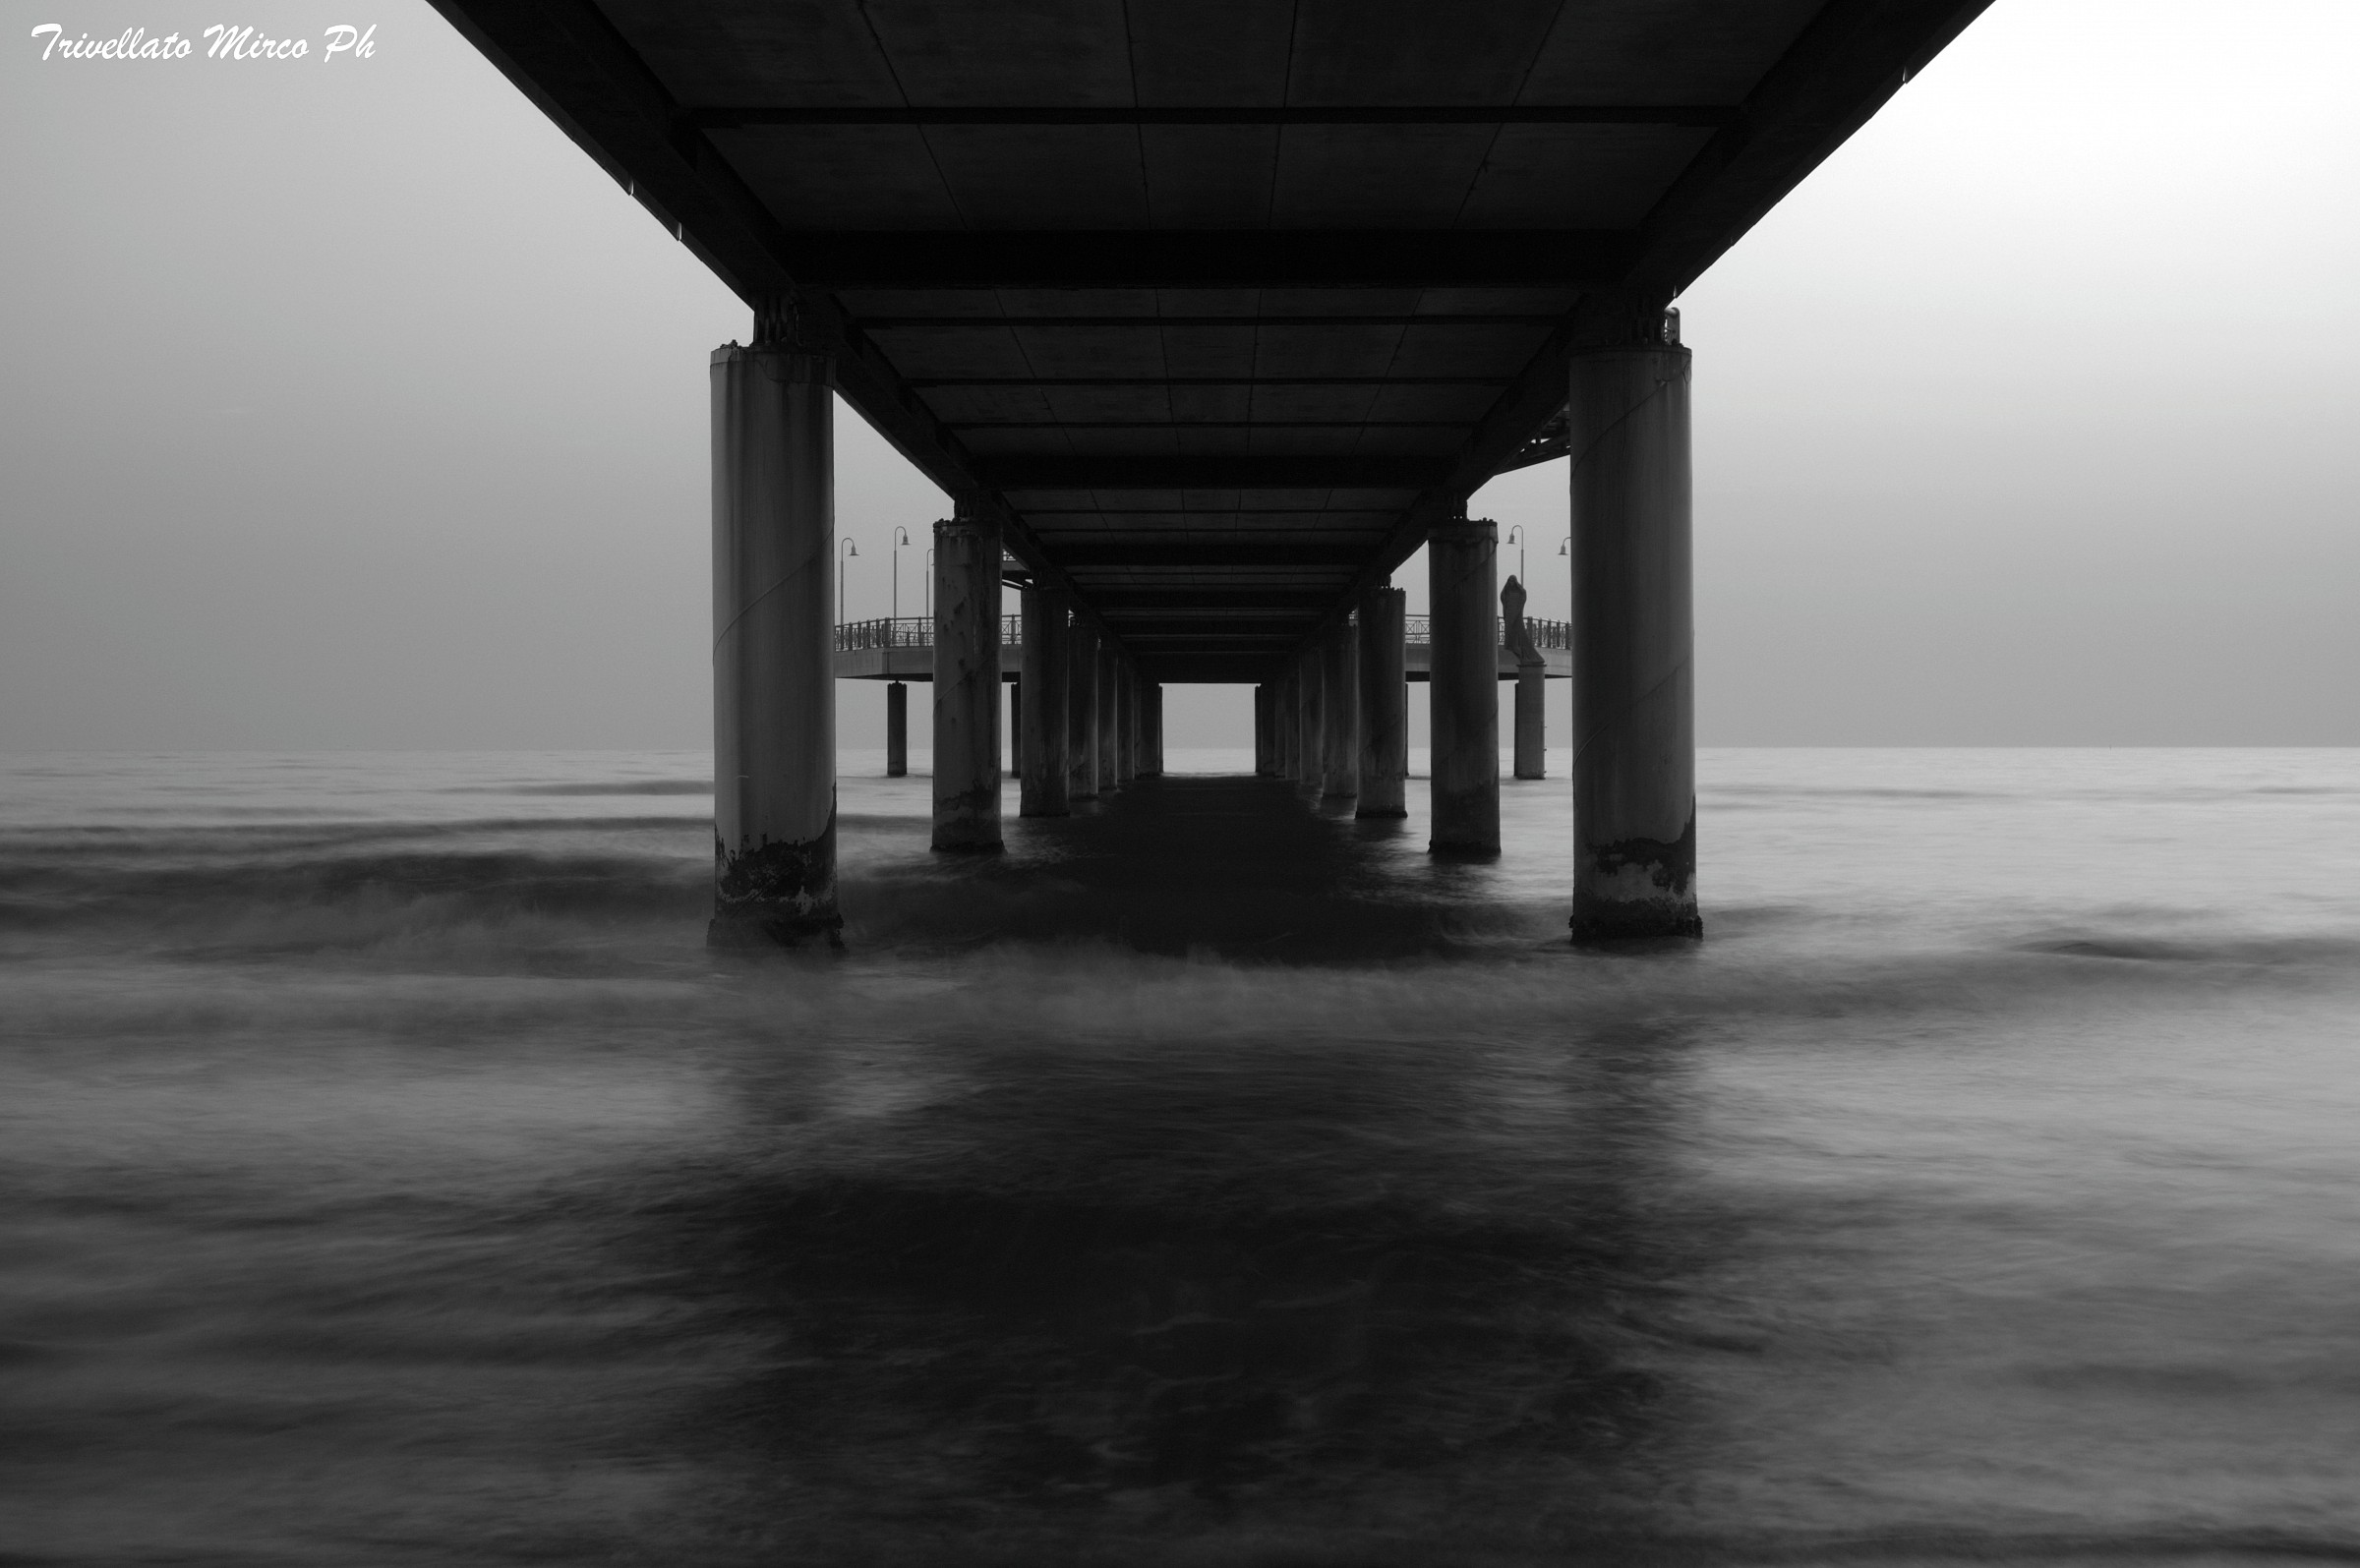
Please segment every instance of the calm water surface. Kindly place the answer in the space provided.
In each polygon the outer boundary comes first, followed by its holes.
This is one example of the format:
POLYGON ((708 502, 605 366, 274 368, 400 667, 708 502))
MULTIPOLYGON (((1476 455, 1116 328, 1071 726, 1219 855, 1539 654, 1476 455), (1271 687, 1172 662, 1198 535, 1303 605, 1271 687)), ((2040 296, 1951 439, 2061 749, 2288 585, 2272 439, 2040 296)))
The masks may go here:
POLYGON ((2360 752, 1729 751, 1704 756, 1700 834, 1708 939, 1700 948, 1606 955, 1564 945, 1569 816, 1563 779, 1505 789, 1507 854, 1496 866, 1430 862, 1419 788, 1407 825, 1355 825, 1210 752, 1067 823, 1012 822, 1004 858, 949 861, 925 851, 926 784, 848 754, 842 790, 848 952, 839 958, 722 961, 701 946, 711 857, 705 758, 684 754, 15 757, 0 776, 0 1564, 981 1563, 1352 1564, 2360 1560, 2360 752))

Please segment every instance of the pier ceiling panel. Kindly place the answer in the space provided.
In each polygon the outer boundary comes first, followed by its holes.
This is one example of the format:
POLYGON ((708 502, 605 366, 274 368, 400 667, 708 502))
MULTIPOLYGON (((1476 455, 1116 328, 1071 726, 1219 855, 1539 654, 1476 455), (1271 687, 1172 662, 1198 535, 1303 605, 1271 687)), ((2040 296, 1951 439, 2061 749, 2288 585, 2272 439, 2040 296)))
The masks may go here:
POLYGON ((941 488, 1000 516, 1007 549, 1160 678, 1264 678, 1293 645, 1337 621, 1495 473, 1560 452, 1567 363, 1582 348, 1643 340, 1671 301, 1972 21, 1987 0, 1501 0, 1470 8, 1403 0, 433 0, 461 31, 770 325, 833 355, 843 397, 941 488))

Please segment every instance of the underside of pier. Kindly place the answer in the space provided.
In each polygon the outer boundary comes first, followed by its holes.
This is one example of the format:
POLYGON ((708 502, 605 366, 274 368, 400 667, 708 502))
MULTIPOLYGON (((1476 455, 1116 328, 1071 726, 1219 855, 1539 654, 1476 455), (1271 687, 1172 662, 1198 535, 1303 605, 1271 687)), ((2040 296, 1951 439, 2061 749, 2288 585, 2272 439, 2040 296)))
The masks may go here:
POLYGON ((1494 474, 1564 452, 1568 364, 1585 351, 1657 339, 1663 308, 1957 33, 1987 0, 1504 0, 1470 8, 1414 0, 436 0, 442 12, 593 157, 753 308, 766 335, 832 360, 836 389, 914 463, 1000 533, 1004 545, 1152 681, 1262 681, 1333 626, 1494 474))

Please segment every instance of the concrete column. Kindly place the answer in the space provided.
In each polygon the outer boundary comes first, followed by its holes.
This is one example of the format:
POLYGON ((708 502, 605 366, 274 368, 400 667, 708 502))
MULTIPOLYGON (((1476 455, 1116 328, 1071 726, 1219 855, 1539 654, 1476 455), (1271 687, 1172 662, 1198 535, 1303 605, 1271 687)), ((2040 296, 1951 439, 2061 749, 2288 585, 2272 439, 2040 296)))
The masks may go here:
POLYGON ((1152 754, 1152 722, 1153 686, 1135 667, 1133 672, 1135 744, 1134 773, 1137 778, 1152 778, 1156 771, 1152 754))
POLYGON ((1007 757, 1004 777, 1013 776, 1021 780, 1024 772, 1022 738, 1023 682, 1021 667, 1012 680, 1004 677, 1003 681, 1007 694, 1007 757))
POLYGON ((1257 777, 1269 777, 1275 772, 1275 739, 1272 728, 1271 693, 1268 683, 1259 683, 1254 688, 1253 733, 1254 772, 1257 777))
POLYGON ((1573 668, 1574 883, 1571 926, 1576 939, 1702 934, 1695 890, 1689 352, 1677 344, 1677 317, 1667 317, 1660 342, 1576 353, 1569 377, 1573 668))
POLYGON ((1326 775, 1325 747, 1326 739, 1324 663, 1316 648, 1300 657, 1297 667, 1299 699, 1298 731, 1300 751, 1299 782, 1309 785, 1315 792, 1324 790, 1326 775))
POLYGON ((1295 727, 1297 704, 1292 675, 1291 671, 1280 674, 1271 691, 1275 777, 1291 780, 1295 775, 1295 727))
POLYGON ((906 683, 895 681, 888 685, 886 693, 886 775, 891 778, 907 777, 908 699, 906 683))
POLYGON ((707 938, 717 945, 794 944, 817 936, 833 941, 841 926, 836 876, 832 365, 827 357, 769 342, 744 348, 732 343, 711 356, 715 784, 715 906, 707 938))
POLYGON ((1134 666, 1132 676, 1134 750, 1133 771, 1136 778, 1150 778, 1155 773, 1151 753, 1151 685, 1134 666))
POLYGON ((1117 785, 1127 785, 1137 778, 1137 681, 1128 661, 1119 661, 1116 668, 1114 721, 1114 751, 1117 785))
POLYGON ((1514 777, 1523 780, 1543 780, 1546 776, 1546 665, 1519 666, 1514 698, 1514 777))
POLYGON ((1357 699, 1357 631, 1350 623, 1337 624, 1323 640, 1321 651, 1325 699, 1324 777, 1323 795, 1329 798, 1351 798, 1359 793, 1359 705, 1357 699))
POLYGON ((1431 654, 1432 850, 1486 855, 1499 851, 1498 675, 1499 645, 1495 523, 1461 517, 1436 526, 1429 534, 1431 654))
POLYGON ((996 521, 961 508, 959 516, 935 524, 933 692, 933 848, 940 850, 997 850, 1002 844, 1001 817, 1000 539, 996 521))
POLYGON ((1163 689, 1160 682, 1150 682, 1145 685, 1147 726, 1145 775, 1161 779, 1164 773, 1163 728, 1163 689))
POLYGON ((1286 673, 1286 692, 1284 710, 1278 719, 1286 727, 1286 779, 1303 784, 1303 665, 1294 665, 1286 673))
POLYGON ((1077 616, 1070 629, 1068 730, 1068 800, 1096 800, 1099 791, 1098 727, 1097 721, 1099 662, 1099 640, 1094 626, 1077 616))
POLYGON ((1116 791, 1120 784, 1116 735, 1116 722, 1119 706, 1119 683, 1120 656, 1114 648, 1101 641, 1098 650, 1097 709, 1096 713, 1098 790, 1101 795, 1116 791))
POLYGON ((1514 693, 1513 726, 1514 776, 1521 781, 1545 779, 1546 661, 1534 642, 1522 613, 1528 593, 1512 573, 1501 594, 1504 646, 1516 658, 1518 672, 1514 693))
POLYGON ((1071 699, 1070 632, 1065 599, 1051 590, 1035 587, 1023 592, 1022 672, 1018 692, 1031 694, 1019 709, 1021 817, 1049 817, 1070 815, 1067 725, 1071 699))
POLYGON ((1131 695, 1131 776, 1135 779, 1147 779, 1147 676, 1140 674, 1139 665, 1131 665, 1131 681, 1127 682, 1131 695))
POLYGON ((1358 704, 1360 711, 1360 788, 1356 817, 1404 819, 1408 741, 1405 673, 1405 592, 1381 587, 1365 594, 1358 607, 1358 704))

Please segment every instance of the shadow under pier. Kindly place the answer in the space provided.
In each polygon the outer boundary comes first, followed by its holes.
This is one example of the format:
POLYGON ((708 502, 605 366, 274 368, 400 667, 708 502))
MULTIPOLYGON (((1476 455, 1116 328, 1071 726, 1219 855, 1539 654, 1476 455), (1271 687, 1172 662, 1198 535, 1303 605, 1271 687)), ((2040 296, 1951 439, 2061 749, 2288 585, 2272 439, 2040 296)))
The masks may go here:
POLYGON ((1401 820, 1355 820, 1343 806, 1317 804, 1291 782, 1248 776, 1144 778, 1062 818, 1008 818, 1005 853, 987 858, 911 854, 847 865, 844 898, 852 944, 964 944, 989 940, 1110 941, 1148 953, 1200 952, 1228 958, 1343 961, 1446 954, 1466 945, 1550 936, 1546 913, 1504 905, 1493 867, 1434 860, 1426 853, 1423 827, 1401 820))

